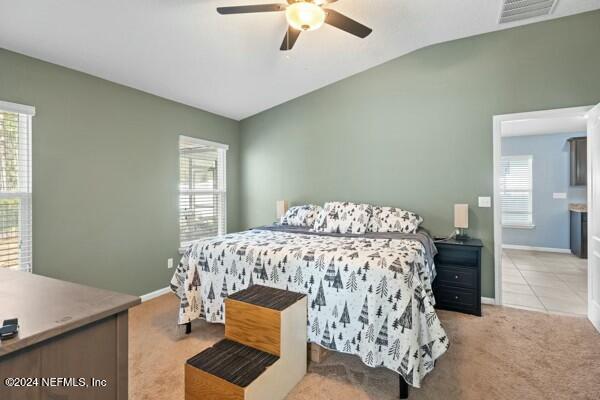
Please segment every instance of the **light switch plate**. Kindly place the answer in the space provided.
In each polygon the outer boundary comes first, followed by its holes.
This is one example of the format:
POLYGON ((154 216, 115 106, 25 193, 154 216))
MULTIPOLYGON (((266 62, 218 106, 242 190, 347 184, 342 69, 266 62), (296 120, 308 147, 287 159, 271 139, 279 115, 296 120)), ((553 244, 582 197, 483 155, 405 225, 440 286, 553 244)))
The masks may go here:
POLYGON ((567 193, 561 192, 557 192, 559 193, 553 193, 553 199, 566 199, 567 197, 567 193))
POLYGON ((167 268, 169 269, 173 268, 173 258, 169 258, 167 261, 167 268))
POLYGON ((491 207, 491 197, 487 196, 482 196, 478 197, 478 206, 483 208, 487 208, 491 207))

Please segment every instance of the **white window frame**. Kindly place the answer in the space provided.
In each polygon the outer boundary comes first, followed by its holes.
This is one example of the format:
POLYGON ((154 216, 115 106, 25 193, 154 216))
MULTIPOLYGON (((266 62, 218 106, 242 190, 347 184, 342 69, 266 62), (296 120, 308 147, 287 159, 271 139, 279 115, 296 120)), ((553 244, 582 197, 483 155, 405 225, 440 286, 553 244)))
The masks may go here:
MULTIPOLYGON (((509 156, 501 156, 501 163, 506 160, 524 160, 529 161, 529 179, 530 185, 529 189, 511 190, 507 192, 525 192, 530 194, 529 196, 528 213, 531 217, 529 223, 509 223, 511 224, 504 223, 504 212, 501 208, 501 219, 503 228, 526 229, 531 229, 535 228, 533 216, 533 201, 534 203, 533 194, 533 155, 513 155, 509 156)), ((504 187, 500 184, 500 195, 501 199, 505 192, 504 187)), ((502 181, 502 174, 500 179, 502 181)))
MULTIPOLYGON (((209 194, 218 193, 223 195, 223 202, 219 204, 218 214, 222 216, 223 223, 218 225, 218 235, 220 236, 227 233, 227 183, 226 154, 229 146, 225 144, 184 135, 180 135, 178 143, 179 163, 178 175, 181 170, 181 145, 182 141, 191 142, 200 146, 205 146, 212 147, 218 150, 218 163, 222 169, 217 190, 188 190, 182 191, 178 184, 178 199, 180 199, 182 194, 189 194, 193 193, 200 194, 209 194)), ((182 242, 180 233, 179 243, 180 242, 179 252, 183 253, 185 250, 194 240, 182 242)), ((181 207, 179 204, 177 212, 181 213, 181 207)), ((180 177, 178 177, 178 182, 180 185, 180 177)))
POLYGON ((21 271, 32 272, 33 268, 32 218, 32 147, 31 143, 32 127, 32 120, 36 112, 35 107, 11 102, 0 101, 0 111, 19 114, 26 118, 26 132, 19 132, 20 137, 19 144, 19 159, 27 160, 26 169, 19 169, 19 181, 23 186, 26 191, 14 192, 0 192, 0 199, 5 199, 18 198, 20 203, 19 222, 19 230, 22 238, 29 240, 29 245, 21 249, 20 256, 21 258, 18 266, 9 268, 21 271))

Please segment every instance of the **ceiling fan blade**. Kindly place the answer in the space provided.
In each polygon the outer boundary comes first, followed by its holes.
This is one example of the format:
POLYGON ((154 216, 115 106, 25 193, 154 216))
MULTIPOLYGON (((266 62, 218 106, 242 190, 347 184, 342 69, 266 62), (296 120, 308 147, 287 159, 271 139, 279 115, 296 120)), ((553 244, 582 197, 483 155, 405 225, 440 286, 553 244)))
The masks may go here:
POLYGON ((336 11, 331 9, 327 9, 326 14, 325 23, 326 23, 361 38, 364 38, 369 35, 372 31, 372 29, 367 27, 352 19, 336 11))
POLYGON ((265 4, 253 5, 241 6, 219 7, 217 9, 218 14, 236 14, 251 13, 268 12, 285 11, 287 4, 276 4, 265 4))
POLYGON ((300 30, 297 30, 291 27, 288 27, 288 29, 285 35, 282 43, 280 47, 280 50, 284 51, 291 50, 301 32, 300 30))

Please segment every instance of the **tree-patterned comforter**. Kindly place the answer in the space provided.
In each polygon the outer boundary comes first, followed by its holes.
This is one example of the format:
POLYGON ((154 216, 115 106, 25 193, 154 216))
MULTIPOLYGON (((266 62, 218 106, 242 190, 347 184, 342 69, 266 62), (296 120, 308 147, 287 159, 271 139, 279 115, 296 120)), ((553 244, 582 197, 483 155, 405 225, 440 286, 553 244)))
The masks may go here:
POLYGON ((183 324, 200 317, 211 322, 224 323, 225 314, 223 301, 228 295, 254 284, 259 284, 308 294, 309 303, 307 327, 309 341, 335 351, 358 355, 366 365, 373 367, 384 366, 402 375, 407 383, 419 388, 422 379, 434 366, 434 361, 444 353, 450 344, 433 308, 434 302, 431 290, 433 268, 429 268, 423 244, 415 239, 399 239, 316 235, 257 229, 194 242, 185 252, 171 282, 171 288, 180 298, 179 323, 183 324))

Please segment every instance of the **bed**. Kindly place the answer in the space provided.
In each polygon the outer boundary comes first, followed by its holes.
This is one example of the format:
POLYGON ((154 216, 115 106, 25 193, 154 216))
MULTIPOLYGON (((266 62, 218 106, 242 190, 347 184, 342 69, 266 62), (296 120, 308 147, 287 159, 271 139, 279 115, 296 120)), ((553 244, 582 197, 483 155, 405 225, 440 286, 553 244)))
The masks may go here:
POLYGON ((298 227, 272 225, 209 239, 195 241, 186 250, 171 281, 171 289, 180 298, 179 323, 185 324, 199 317, 213 323, 223 323, 225 318, 223 300, 229 295, 254 283, 308 294, 309 303, 307 329, 309 340, 331 350, 356 355, 368 366, 388 368, 400 374, 409 385, 420 387, 423 377, 434 368, 435 362, 448 348, 449 342, 434 309, 435 302, 431 285, 435 275, 433 260, 435 248, 429 235, 422 231, 413 234, 399 233, 372 233, 356 234, 322 233, 298 227))

